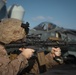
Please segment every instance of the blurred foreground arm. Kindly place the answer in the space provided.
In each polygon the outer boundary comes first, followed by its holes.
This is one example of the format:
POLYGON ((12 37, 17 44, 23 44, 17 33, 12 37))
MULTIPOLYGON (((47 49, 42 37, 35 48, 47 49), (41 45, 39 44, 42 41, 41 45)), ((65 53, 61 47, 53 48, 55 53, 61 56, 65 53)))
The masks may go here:
POLYGON ((17 73, 23 69, 28 66, 28 62, 27 59, 29 59, 33 54, 34 50, 29 48, 25 49, 23 48, 19 49, 22 50, 22 53, 15 59, 11 61, 8 57, 7 53, 5 49, 1 44, 0 46, 0 74, 3 75, 17 75, 17 73))

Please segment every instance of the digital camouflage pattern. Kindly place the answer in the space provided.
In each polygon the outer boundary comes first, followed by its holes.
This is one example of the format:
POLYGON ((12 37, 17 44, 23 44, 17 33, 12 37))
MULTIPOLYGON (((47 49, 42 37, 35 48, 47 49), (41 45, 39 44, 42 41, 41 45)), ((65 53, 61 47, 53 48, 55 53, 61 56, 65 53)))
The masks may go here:
POLYGON ((0 42, 2 42, 6 44, 7 44, 11 42, 16 41, 25 37, 26 34, 24 28, 21 27, 22 22, 20 20, 11 18, 12 19, 5 19, 0 22, 0 42))

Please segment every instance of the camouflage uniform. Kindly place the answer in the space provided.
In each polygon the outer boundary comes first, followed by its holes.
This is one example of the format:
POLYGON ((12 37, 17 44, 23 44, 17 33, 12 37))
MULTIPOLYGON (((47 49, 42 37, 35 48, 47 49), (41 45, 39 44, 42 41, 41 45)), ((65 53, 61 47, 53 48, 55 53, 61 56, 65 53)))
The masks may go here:
POLYGON ((26 33, 24 29, 24 28, 21 27, 22 22, 20 20, 11 18, 12 19, 5 19, 0 22, 0 42, 2 42, 6 44, 10 44, 8 43, 19 40, 25 37, 26 37, 26 33))
MULTIPOLYGON (((51 53, 49 53, 45 55, 45 59, 46 63, 45 61, 46 71, 53 67, 53 66, 58 65, 63 63, 63 59, 62 62, 58 63, 59 62, 55 61, 51 53)), ((35 62, 33 66, 29 72, 30 73, 34 73, 32 74, 39 75, 40 73, 40 71, 39 66, 37 61, 35 59, 35 62)), ((26 68, 27 69, 31 66, 29 66, 26 68)), ((27 71, 25 69, 25 72, 24 73, 27 71)), ((21 75, 25 75, 26 74, 23 74, 21 75)))
POLYGON ((8 56, 6 52, 7 51, 0 50, 0 75, 17 75, 18 72, 22 70, 22 69, 28 65, 28 62, 26 58, 21 54, 15 59, 11 61, 8 56))
MULTIPOLYGON (((26 35, 26 33, 22 27, 21 29, 21 24, 22 22, 16 19, 7 19, 3 20, 0 24, 0 41, 6 44, 8 44, 13 41, 16 41, 25 37, 26 35)), ((17 75, 18 72, 23 70, 25 66, 26 67, 27 67, 27 63, 28 63, 27 59, 21 54, 11 61, 8 56, 6 51, 0 50, 0 75, 17 75)), ((47 69, 48 69, 53 66, 55 65, 59 65, 58 64, 57 62, 53 60, 53 58, 50 54, 49 52, 46 56, 45 54, 45 58, 46 64, 45 64, 47 69)), ((32 68, 29 73, 34 73, 36 75, 40 74, 39 73, 39 67, 37 62, 36 60, 32 68)))
MULTIPOLYGON (((50 68, 51 68, 55 65, 56 65, 60 64, 58 63, 53 59, 52 54, 51 56, 49 52, 46 56, 45 54, 45 61, 46 61, 45 65, 47 70, 50 68)), ((39 70, 38 63, 36 61, 35 64, 34 64, 32 69, 31 69, 30 73, 35 73, 35 75, 39 75, 39 70)))
MULTIPOLYGON (((25 37, 26 36, 26 32, 25 32, 24 28, 21 27, 22 22, 20 20, 11 18, 12 19, 3 19, 0 23, 0 42, 2 42, 6 44, 9 44, 11 42, 16 41, 25 37)), ((26 58, 21 54, 16 58, 14 60, 10 60, 7 54, 6 50, 2 50, 0 47, 0 75, 17 75, 17 73, 23 69, 25 67, 26 67, 28 62, 26 58)))
MULTIPOLYGON (((5 55, 3 52, 0 52, 0 75, 17 75, 17 73, 25 68, 28 69, 26 68, 28 64, 28 63, 27 59, 21 54, 16 58, 11 61, 8 57, 6 53, 5 55)), ((48 69, 54 67, 52 66, 57 65, 60 64, 56 62, 50 54, 49 52, 46 56, 45 54, 46 66, 47 71, 48 69)), ((35 62, 32 68, 29 73, 34 73, 35 75, 39 75, 40 71, 39 73, 39 67, 37 62, 35 59, 35 62)), ((26 75, 26 71, 25 70, 24 74, 21 75, 26 75)), ((30 64, 29 63, 29 65, 30 65, 30 64)), ((28 67, 29 67, 29 66, 28 65, 28 67)))

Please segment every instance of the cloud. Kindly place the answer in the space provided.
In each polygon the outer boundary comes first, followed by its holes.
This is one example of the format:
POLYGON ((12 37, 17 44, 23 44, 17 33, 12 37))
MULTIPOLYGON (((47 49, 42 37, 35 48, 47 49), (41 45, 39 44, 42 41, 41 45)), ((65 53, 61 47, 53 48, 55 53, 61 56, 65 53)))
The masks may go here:
POLYGON ((46 16, 36 16, 38 17, 33 17, 32 20, 35 21, 47 20, 52 20, 53 18, 54 17, 46 16))
POLYGON ((33 21, 44 20, 46 18, 43 16, 39 16, 32 18, 33 21))
POLYGON ((46 18, 49 20, 53 20, 53 17, 47 16, 46 18))

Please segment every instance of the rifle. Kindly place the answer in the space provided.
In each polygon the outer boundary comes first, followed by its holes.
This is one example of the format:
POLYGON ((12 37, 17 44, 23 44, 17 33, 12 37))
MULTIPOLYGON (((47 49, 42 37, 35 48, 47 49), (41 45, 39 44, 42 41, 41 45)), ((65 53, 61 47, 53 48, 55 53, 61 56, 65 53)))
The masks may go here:
MULTIPOLYGON (((64 48, 60 50, 65 50, 66 48, 67 47, 72 46, 76 46, 76 42, 69 42, 61 41, 57 41, 45 40, 47 41, 42 40, 38 37, 29 37, 27 38, 25 39, 27 40, 18 40, 20 41, 9 43, 11 44, 6 44, 5 47, 8 53, 15 53, 19 54, 20 53, 18 49, 21 47, 25 48, 23 47, 28 48, 29 47, 34 49, 35 51, 35 52, 34 56, 37 57, 31 60, 37 59, 37 60, 39 64, 40 70, 44 71, 43 70, 45 71, 46 70, 45 63, 47 61, 44 60, 45 58, 44 52, 47 52, 48 53, 47 49, 49 48, 47 47, 57 47, 64 48), (45 69, 44 70, 44 68, 45 68, 45 69)), ((60 57, 55 58, 55 60, 56 60, 57 62, 57 59, 60 57)))
POLYGON ((8 53, 11 52, 13 52, 17 50, 22 47, 27 48, 29 47, 35 49, 36 52, 44 50, 42 51, 46 51, 48 48, 49 47, 58 47, 63 48, 71 46, 76 46, 76 42, 72 42, 58 41, 46 41, 48 40, 44 41, 39 39, 33 39, 29 40, 31 39, 27 39, 24 41, 20 40, 16 42, 13 42, 9 44, 6 44, 5 47, 8 53))

